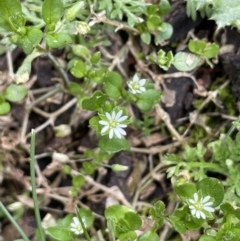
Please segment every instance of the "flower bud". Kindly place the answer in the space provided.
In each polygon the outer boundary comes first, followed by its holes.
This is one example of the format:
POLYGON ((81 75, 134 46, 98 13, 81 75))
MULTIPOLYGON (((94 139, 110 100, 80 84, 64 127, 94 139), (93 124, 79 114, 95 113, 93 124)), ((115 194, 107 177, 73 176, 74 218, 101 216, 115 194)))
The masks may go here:
POLYGON ((78 2, 77 2, 74 4, 66 11, 65 16, 66 20, 71 21, 73 21, 76 17, 78 13, 84 6, 84 2, 82 1, 78 2))
POLYGON ((90 32, 90 25, 89 27, 88 23, 81 21, 77 21, 76 26, 76 28, 79 34, 85 35, 90 32))
POLYGON ((123 171, 128 170, 129 167, 127 166, 116 164, 114 164, 111 166, 113 171, 115 172, 119 172, 123 171))
POLYGON ((17 201, 18 202, 15 202, 7 206, 8 210, 13 211, 11 212, 15 211, 20 210, 18 209, 23 208, 23 204, 21 202, 17 201))
POLYGON ((71 129, 69 125, 61 124, 63 125, 56 126, 54 127, 55 135, 58 137, 65 137, 71 134, 71 129))
POLYGON ((52 156, 53 159, 60 162, 64 163, 69 161, 69 157, 67 155, 60 153, 54 152, 52 156))

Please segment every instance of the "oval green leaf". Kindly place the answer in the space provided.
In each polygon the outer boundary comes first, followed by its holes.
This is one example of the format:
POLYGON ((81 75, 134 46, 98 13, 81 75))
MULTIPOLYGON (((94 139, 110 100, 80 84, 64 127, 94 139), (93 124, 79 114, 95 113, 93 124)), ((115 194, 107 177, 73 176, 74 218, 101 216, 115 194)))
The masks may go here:
POLYGON ((6 90, 5 89, 4 97, 13 102, 16 102, 22 99, 26 96, 27 92, 27 88, 25 86, 21 85, 11 84, 13 85, 8 86, 6 90))
POLYGON ((178 52, 174 57, 174 59, 172 63, 179 71, 191 71, 201 64, 202 60, 202 58, 194 54, 182 52, 178 52))
POLYGON ((99 146, 102 150, 107 152, 112 153, 118 152, 122 150, 127 150, 131 147, 130 146, 128 142, 125 138, 115 138, 109 139, 109 136, 107 135, 101 137, 99 142, 99 146))
POLYGON ((197 189, 200 190, 202 190, 203 197, 208 196, 208 195, 214 198, 215 200, 213 204, 213 206, 218 206, 223 201, 224 195, 224 188, 222 184, 218 179, 214 178, 208 178, 210 177, 202 179, 197 185, 197 189))
POLYGON ((11 109, 11 107, 9 103, 7 102, 3 102, 1 103, 0 104, 0 115, 4 115, 8 113, 11 109))

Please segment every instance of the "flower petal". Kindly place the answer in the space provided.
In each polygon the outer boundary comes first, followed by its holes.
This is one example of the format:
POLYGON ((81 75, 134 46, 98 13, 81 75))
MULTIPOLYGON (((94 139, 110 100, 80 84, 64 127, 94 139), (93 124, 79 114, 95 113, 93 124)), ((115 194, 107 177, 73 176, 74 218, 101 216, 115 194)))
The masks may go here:
POLYGON ((202 203, 205 203, 209 201, 211 197, 209 195, 205 197, 204 197, 202 201, 202 203))
POLYGON ((204 206, 210 206, 214 203, 212 202, 211 202, 204 203, 204 206))
POLYGON ((123 124, 118 124, 117 128, 118 127, 123 128, 127 127, 127 125, 123 124))
POLYGON ((113 130, 115 134, 118 138, 121 138, 121 135, 117 128, 114 128, 113 130))
POLYGON ((146 79, 143 79, 139 80, 140 87, 141 86, 142 86, 146 83, 146 79))
POLYGON ((145 87, 141 87, 138 89, 142 92, 145 92, 146 90, 146 88, 145 87))
POLYGON ((110 129, 109 135, 109 139, 112 139, 113 137, 113 133, 114 135, 113 129, 110 129))
POLYGON ((200 211, 196 211, 196 216, 199 220, 200 216, 200 211))
POLYGON ((104 129, 101 130, 101 134, 103 134, 109 129, 109 125, 106 126, 102 128, 104 129))
POLYGON ((116 120, 119 122, 121 122, 127 119, 129 117, 127 116, 123 116, 118 119, 116 120))
POLYGON ((77 217, 73 217, 73 223, 77 225, 80 225, 80 222, 78 218, 77 217))
POLYGON ((201 211, 199 211, 201 217, 204 219, 206 218, 206 215, 201 211))
POLYGON ((205 210, 209 212, 214 212, 216 210, 214 208, 210 207, 204 207, 204 211, 205 210))
POLYGON ((198 200, 198 193, 194 193, 194 199, 196 203, 198 200))
POLYGON ((98 122, 102 125, 109 125, 109 122, 102 120, 101 120, 98 122))
POLYGON ((139 78, 137 74, 136 73, 133 77, 133 82, 138 82, 139 80, 139 78))
POLYGON ((112 120, 115 120, 116 114, 116 112, 114 110, 111 115, 112 120))
POLYGON ((192 209, 191 212, 194 217, 197 211, 196 209, 192 209))
POLYGON ((191 199, 189 199, 189 202, 193 204, 197 203, 196 202, 195 200, 191 199))
POLYGON ((124 131, 122 128, 118 127, 116 128, 118 132, 122 135, 126 135, 125 129, 124 131))
POLYGON ((105 114, 109 121, 110 120, 111 122, 112 118, 112 115, 111 117, 110 113, 106 112, 105 114))
POLYGON ((123 111, 121 109, 116 115, 115 120, 118 121, 118 120, 121 116, 123 111))

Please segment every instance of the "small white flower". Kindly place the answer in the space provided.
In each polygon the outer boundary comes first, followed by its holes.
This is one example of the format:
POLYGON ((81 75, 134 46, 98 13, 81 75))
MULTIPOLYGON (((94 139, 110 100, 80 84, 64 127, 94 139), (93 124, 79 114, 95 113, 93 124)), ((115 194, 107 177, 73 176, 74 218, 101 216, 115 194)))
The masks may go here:
POLYGON ((101 131, 102 136, 103 135, 108 131, 109 131, 109 138, 112 139, 114 135, 114 134, 118 137, 116 138, 120 138, 125 135, 126 135, 126 132, 122 129, 128 126, 125 124, 121 124, 121 122, 126 120, 129 117, 127 116, 122 116, 123 111, 121 110, 116 114, 115 110, 114 112, 113 110, 111 114, 107 112, 106 111, 105 115, 107 118, 107 120, 100 120, 99 123, 104 126, 101 131))
POLYGON ((146 91, 146 88, 144 86, 146 82, 146 79, 140 79, 138 75, 136 73, 133 77, 133 79, 127 83, 131 92, 134 94, 138 94, 142 93, 146 91))
POLYGON ((84 232, 81 224, 78 218, 77 217, 73 217, 73 220, 71 224, 70 225, 70 230, 76 234, 77 235, 82 234, 84 232))
POLYGON ((210 202, 208 201, 212 198, 209 195, 203 198, 201 197, 202 196, 197 194, 199 193, 194 193, 193 199, 189 199, 188 202, 190 203, 189 207, 191 211, 191 214, 197 218, 200 219, 200 218, 205 219, 206 217, 205 211, 206 212, 213 212, 215 211, 214 208, 211 207, 213 203, 211 200, 210 202))

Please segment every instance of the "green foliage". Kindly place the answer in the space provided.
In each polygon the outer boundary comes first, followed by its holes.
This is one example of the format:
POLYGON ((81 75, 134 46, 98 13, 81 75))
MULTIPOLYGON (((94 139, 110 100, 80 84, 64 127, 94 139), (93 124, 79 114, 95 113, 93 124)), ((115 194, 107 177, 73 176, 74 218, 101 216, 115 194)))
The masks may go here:
POLYGON ((9 85, 3 93, 3 94, 0 95, 0 115, 2 115, 6 114, 11 110, 11 106, 10 105, 6 100, 6 99, 12 102, 16 102, 21 100, 25 97, 27 93, 27 88, 22 85, 10 84, 12 85, 9 85))
POLYGON ((219 28, 222 28, 229 25, 235 27, 240 28, 239 17, 240 4, 238 0, 227 1, 225 0, 203 0, 199 1, 193 0, 187 0, 187 12, 189 16, 190 16, 195 20, 196 20, 197 14, 196 10, 200 11, 202 17, 206 16, 211 19, 215 20, 219 28))
MULTIPOLYGON (((106 62, 107 57, 101 47, 109 46, 106 36, 101 35, 101 30, 107 28, 108 24, 112 25, 109 30, 124 28, 131 38, 133 33, 139 36, 144 43, 159 45, 171 37, 173 30, 171 25, 163 21, 163 16, 171 11, 171 6, 168 0, 162 0, 157 4, 150 4, 145 1, 133 0, 73 1, 53 0, 37 1, 1 0, 0 5, 0 26, 5 41, 22 48, 27 56, 13 78, 17 84, 11 83, 0 95, 0 115, 7 114, 11 107, 9 102, 16 102, 22 100, 27 94, 27 88, 23 85, 29 80, 33 60, 42 55, 50 58, 66 83, 60 83, 60 90, 64 93, 74 95, 77 100, 77 107, 92 113, 92 117, 89 122, 90 127, 95 131, 99 142, 96 149, 84 151, 85 160, 81 161, 81 172, 76 174, 70 165, 63 166, 63 172, 68 175, 72 175, 72 186, 71 190, 72 197, 78 197, 78 193, 88 179, 85 175, 91 175, 95 173, 97 168, 103 165, 117 152, 130 150, 130 145, 127 138, 128 126, 133 121, 128 112, 128 108, 131 104, 143 114, 143 121, 137 120, 135 126, 141 129, 143 134, 150 134, 150 129, 154 124, 154 118, 149 118, 149 111, 160 102, 161 93, 155 86, 148 73, 141 68, 141 73, 131 73, 133 77, 126 78, 127 73, 120 75, 114 66, 106 62), (67 67, 70 73, 79 80, 73 82, 63 78, 67 75, 62 65, 52 59, 53 49, 64 48, 68 60, 67 67), (38 11, 31 11, 31 3, 35 3, 38 11), (98 46, 101 52, 96 52, 98 46)), ((182 234, 189 230, 202 229, 204 233, 199 240, 238 240, 240 235, 240 197, 240 133, 232 138, 228 136, 223 140, 217 140, 206 146, 200 142, 193 148, 189 142, 179 154, 167 154, 161 165, 173 184, 173 192, 172 199, 177 198, 178 204, 172 213, 168 214, 165 210, 165 204, 159 200, 148 208, 148 218, 152 221, 152 225, 138 237, 136 231, 140 229, 143 219, 133 210, 123 205, 115 205, 108 207, 105 211, 105 217, 113 240, 117 237, 120 241, 129 240, 152 241, 159 240, 159 230, 167 221, 171 224, 173 230, 182 234), (222 183, 217 179, 209 176, 218 176, 218 173, 224 177, 222 183), (214 228, 209 228, 214 221, 214 228), (209 151, 214 155, 209 157, 209 151), (215 210, 220 210, 215 215, 215 210)), ((202 40, 194 41, 190 39, 188 47, 192 53, 178 52, 174 55, 172 51, 165 52, 161 49, 157 52, 146 57, 148 61, 157 65, 167 72, 172 65, 179 71, 192 71, 205 62, 212 67, 213 63, 210 60, 218 55, 219 47, 216 43, 208 43, 202 40)), ((229 25, 239 28, 239 1, 207 0, 197 1, 187 0, 187 12, 196 20, 196 9, 203 15, 215 20, 220 28, 229 25)), ((57 226, 45 228, 46 233, 52 241, 80 240, 71 229, 73 215, 67 215, 62 219, 57 221, 57 226)), ((82 208, 76 211, 76 216, 80 223, 78 227, 87 240, 91 240, 86 230, 93 225, 94 219, 92 212, 82 208)), ((109 167, 116 172, 127 170, 127 166, 116 164, 109 167)), ((228 93, 219 92, 222 99, 228 102, 228 93)), ((236 120, 234 127, 240 130, 240 123, 236 120)), ((114 56, 114 64, 119 56, 114 56)), ((231 100, 231 109, 235 103, 231 100)), ((125 53, 120 58, 126 58, 125 53)))
POLYGON ((217 44, 213 43, 214 44, 206 43, 205 41, 199 40, 198 41, 190 40, 188 46, 190 51, 197 54, 198 55, 203 56, 206 61, 210 66, 211 67, 213 67, 213 64, 208 60, 217 56, 219 50, 219 46, 217 44))
POLYGON ((117 205, 112 205, 105 210, 104 214, 107 220, 108 224, 113 232, 114 237, 118 237, 120 241, 134 240, 138 237, 134 231, 140 228, 142 223, 141 218, 131 209, 125 206, 117 205))
POLYGON ((25 88, 23 85, 19 85, 11 84, 13 85, 9 85, 5 91, 4 95, 6 99, 10 100, 8 101, 16 102, 22 99, 26 96, 27 92, 26 86, 25 88))
POLYGON ((99 10, 107 10, 107 16, 108 16, 112 19, 117 19, 122 20, 123 16, 125 15, 127 16, 128 24, 132 27, 141 22, 142 20, 143 19, 139 17, 144 13, 145 8, 147 7, 147 3, 146 3, 142 0, 134 0, 130 1, 124 0, 114 0, 113 2, 108 0, 104 0, 104 1, 99 2, 99 10))

